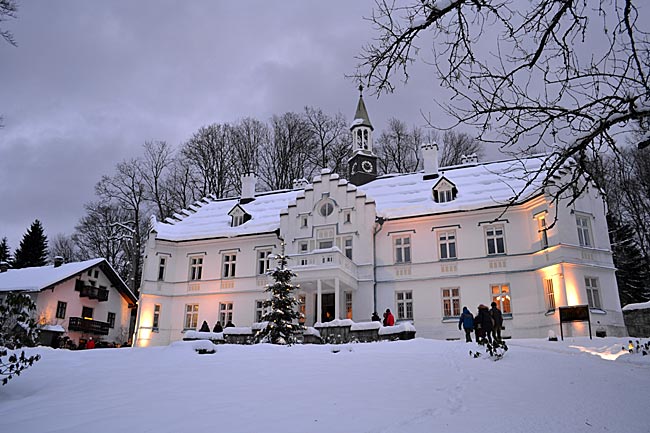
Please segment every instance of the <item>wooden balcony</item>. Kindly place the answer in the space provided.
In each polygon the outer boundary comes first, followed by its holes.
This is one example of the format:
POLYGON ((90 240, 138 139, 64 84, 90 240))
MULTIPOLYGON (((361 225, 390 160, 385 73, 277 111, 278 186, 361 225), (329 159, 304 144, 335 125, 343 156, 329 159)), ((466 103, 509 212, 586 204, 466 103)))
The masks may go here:
POLYGON ((94 299, 99 302, 103 302, 108 300, 109 291, 107 289, 89 285, 82 281, 77 279, 75 287, 75 290, 79 291, 79 297, 87 297, 90 299, 94 299))
POLYGON ((109 323, 80 317, 70 317, 69 320, 68 331, 76 331, 85 333, 89 334, 100 335, 108 335, 110 328, 109 323))

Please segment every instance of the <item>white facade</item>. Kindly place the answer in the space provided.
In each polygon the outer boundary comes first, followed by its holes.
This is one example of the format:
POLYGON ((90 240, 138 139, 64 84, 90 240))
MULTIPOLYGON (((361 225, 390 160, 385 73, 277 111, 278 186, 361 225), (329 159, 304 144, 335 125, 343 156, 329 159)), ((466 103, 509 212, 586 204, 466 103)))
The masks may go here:
POLYGON ((29 293, 36 303, 36 314, 39 324, 46 330, 62 330, 64 334, 77 344, 81 341, 86 341, 91 338, 111 343, 122 344, 130 338, 129 332, 131 309, 135 307, 136 299, 105 259, 93 259, 88 261, 63 264, 56 267, 52 265, 38 268, 10 269, 0 274, 0 292, 19 291, 29 293))
MULTIPOLYGON (((428 172, 363 178, 358 187, 326 169, 300 189, 259 194, 252 199, 203 200, 172 220, 155 224, 147 245, 135 344, 142 346, 166 344, 183 338, 184 330, 198 329, 205 320, 210 328, 230 317, 237 326, 250 326, 260 318, 259 301, 266 299, 265 286, 269 280, 260 264, 269 253, 278 253, 283 242, 293 268, 307 326, 336 318, 369 321, 372 313, 390 308, 398 320, 412 321, 420 337, 446 339, 459 338, 458 319, 464 305, 475 313, 478 305, 497 302, 505 316, 503 335, 518 338, 547 336, 550 329, 559 335, 559 306, 589 305, 592 328, 617 337, 625 334, 605 216, 606 210, 600 191, 592 184, 575 202, 565 198, 555 205, 551 190, 527 181, 543 162, 541 157, 481 164, 469 157, 464 165, 443 168, 429 161, 428 172), (515 191, 522 193, 514 206, 504 207, 515 191)), ((565 324, 564 335, 587 335, 587 323, 565 324)), ((361 121, 351 129, 366 127, 361 121)), ((433 145, 430 154, 437 155, 433 145)))

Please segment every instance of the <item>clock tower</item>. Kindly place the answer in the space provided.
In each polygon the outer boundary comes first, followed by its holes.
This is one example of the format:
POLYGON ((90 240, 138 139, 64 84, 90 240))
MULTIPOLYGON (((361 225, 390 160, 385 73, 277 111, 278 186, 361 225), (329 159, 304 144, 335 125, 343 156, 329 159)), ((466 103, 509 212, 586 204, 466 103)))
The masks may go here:
POLYGON ((359 85, 360 94, 355 116, 354 120, 350 128, 353 139, 353 143, 352 156, 348 159, 349 174, 348 178, 351 183, 358 186, 369 182, 375 179, 377 175, 377 157, 374 153, 372 147, 372 137, 373 127, 370 121, 362 96, 363 86, 359 85))

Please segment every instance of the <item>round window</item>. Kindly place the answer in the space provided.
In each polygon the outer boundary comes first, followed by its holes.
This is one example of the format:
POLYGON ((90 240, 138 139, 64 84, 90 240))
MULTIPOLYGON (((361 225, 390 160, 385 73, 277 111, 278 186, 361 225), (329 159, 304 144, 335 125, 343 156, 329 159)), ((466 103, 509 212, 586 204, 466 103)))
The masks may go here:
POLYGON ((333 203, 329 202, 325 202, 320 208, 320 214, 324 217, 331 215, 334 209, 333 203))

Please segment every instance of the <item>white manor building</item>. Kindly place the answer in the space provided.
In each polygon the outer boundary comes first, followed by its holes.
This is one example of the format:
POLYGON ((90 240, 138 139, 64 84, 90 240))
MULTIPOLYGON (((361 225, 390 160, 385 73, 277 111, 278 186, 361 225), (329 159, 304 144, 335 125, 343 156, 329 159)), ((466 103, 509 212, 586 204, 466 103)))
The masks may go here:
MULTIPOLYGON (((442 339, 459 338, 458 319, 464 305, 476 314, 477 305, 496 301, 505 316, 503 335, 514 337, 547 337, 549 329, 560 334, 558 306, 589 305, 592 327, 611 336, 626 335, 617 287, 605 216, 606 210, 601 192, 592 184, 570 206, 568 198, 557 205, 552 201, 553 186, 542 188, 536 183, 526 186, 535 171, 544 169, 542 157, 483 163, 469 156, 462 165, 438 168, 436 145, 423 145, 424 170, 418 173, 377 176, 371 124, 361 97, 352 127, 355 151, 349 162, 349 181, 325 169, 309 183, 297 181, 293 190, 255 193, 255 176, 244 176, 241 197, 224 199, 205 198, 171 219, 154 223, 146 248, 136 333, 137 346, 164 345, 183 338, 185 330, 197 330, 205 320, 212 329, 216 322, 232 321, 238 326, 249 326, 260 321, 266 285, 272 280, 265 273, 273 264, 270 255, 279 252, 283 241, 293 270, 307 326, 337 318, 368 322, 374 310, 380 314, 389 307, 398 321, 412 321, 419 337, 442 339), (503 206, 518 190, 522 198, 510 207, 503 206)), ((586 335, 586 323, 565 325, 564 335, 586 335)))

